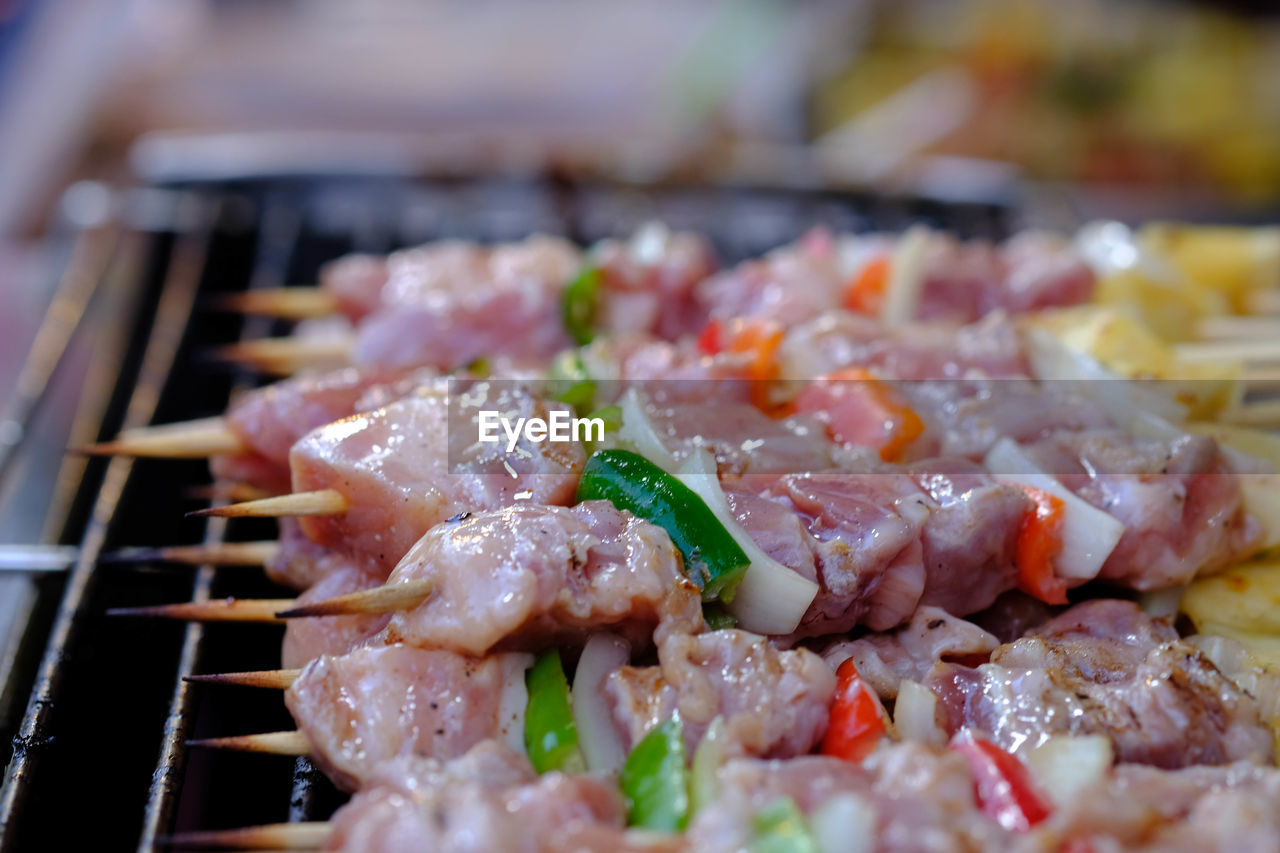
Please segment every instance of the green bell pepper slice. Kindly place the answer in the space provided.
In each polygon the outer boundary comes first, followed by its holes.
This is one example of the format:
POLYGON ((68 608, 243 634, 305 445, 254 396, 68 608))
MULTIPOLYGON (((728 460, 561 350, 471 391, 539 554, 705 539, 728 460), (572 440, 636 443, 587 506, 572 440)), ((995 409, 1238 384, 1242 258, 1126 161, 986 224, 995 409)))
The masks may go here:
POLYGON ((752 820, 753 838, 749 853, 819 853, 818 846, 803 815, 793 799, 783 796, 767 804, 752 820))
POLYGON ((680 481, 641 455, 623 449, 607 449, 595 452, 586 462, 577 491, 577 501, 601 499, 665 529, 684 559, 685 574, 702 590, 703 601, 730 601, 750 562, 742 548, 700 497, 680 481))
POLYGON ((570 336, 579 346, 590 343, 595 334, 594 325, 604 280, 602 271, 597 266, 586 266, 569 284, 564 292, 562 307, 564 325, 570 336))
POLYGON ((689 775, 686 765, 682 723, 678 717, 673 717, 652 730, 633 748, 620 773, 619 784, 628 806, 628 824, 657 831, 680 832, 686 828, 690 814, 689 775))
POLYGON ((539 774, 555 770, 567 772, 585 772, 585 761, 578 745, 578 735, 571 708, 570 692, 558 649, 541 654, 526 674, 526 686, 528 693, 525 722, 524 740, 531 763, 539 774))

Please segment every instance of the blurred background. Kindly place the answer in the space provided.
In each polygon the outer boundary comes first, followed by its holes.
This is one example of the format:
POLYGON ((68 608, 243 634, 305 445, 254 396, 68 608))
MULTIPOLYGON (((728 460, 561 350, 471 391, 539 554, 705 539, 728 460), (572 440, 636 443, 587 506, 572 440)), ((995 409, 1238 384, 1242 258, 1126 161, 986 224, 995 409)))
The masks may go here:
POLYGON ((1268 16, 1274 2, 1198 3, 1149 0, 795 0, 648 0, 642 3, 602 3, 591 0, 361 0, 5 0, 0 15, 0 236, 30 233, 46 221, 62 188, 78 177, 163 176, 182 171, 337 168, 355 171, 444 163, 485 168, 571 163, 639 174, 796 174, 838 184, 924 186, 944 192, 991 193, 1017 186, 1057 184, 1078 192, 1093 214, 1257 217, 1280 197, 1280 19, 1268 16))
MULTIPOLYGON (((0 0, 0 543, 80 543, 86 509, 74 497, 103 470, 64 450, 115 434, 141 350, 139 339, 160 291, 296 284, 312 281, 320 263, 352 248, 374 252, 440 235, 505 239, 542 227, 586 238, 622 233, 655 214, 677 226, 713 230, 727 258, 763 251, 823 220, 837 228, 900 229, 915 220, 983 237, 1028 224, 1074 230, 1092 219, 1280 224, 1280 3, 1171 0, 406 0, 0 0), (253 179, 285 176, 302 182, 262 181, 210 214, 191 187, 242 188, 253 179), (633 187, 675 188, 661 205, 635 209, 633 187), (361 191, 307 178, 365 178, 361 191), (574 181, 597 183, 575 197, 574 181)), ((61 593, 54 571, 40 580, 0 571, 0 768, 61 593)), ((1280 230, 1265 235, 1219 234, 1206 267, 1242 294, 1256 283, 1258 267, 1280 282, 1280 230)), ((1111 277, 1112 302, 1147 301, 1181 330, 1206 309, 1248 310, 1245 304, 1169 300, 1166 283, 1136 273, 1111 277)), ((180 642, 152 642, 156 627, 117 623, 92 635, 102 654, 176 654, 180 642)), ((177 348, 169 361, 188 371, 179 391, 223 400, 230 379, 177 348)), ((156 542, 186 541, 175 511, 139 523, 156 542)), ((161 731, 126 703, 103 731, 161 731)), ((236 337, 237 322, 196 311, 198 331, 236 337)), ((101 796, 103 816, 134 832, 137 813, 101 796)), ((153 769, 151 749, 136 755, 144 787, 153 769)), ((161 480, 173 494, 197 464, 161 480)), ((153 706, 163 707, 171 687, 155 682, 153 706)), ((175 600, 187 591, 156 587, 156 600, 175 600)), ((122 585, 116 604, 139 604, 122 585)), ((158 421, 191 416, 160 408, 158 421)), ((183 579, 155 572, 157 585, 183 579)))

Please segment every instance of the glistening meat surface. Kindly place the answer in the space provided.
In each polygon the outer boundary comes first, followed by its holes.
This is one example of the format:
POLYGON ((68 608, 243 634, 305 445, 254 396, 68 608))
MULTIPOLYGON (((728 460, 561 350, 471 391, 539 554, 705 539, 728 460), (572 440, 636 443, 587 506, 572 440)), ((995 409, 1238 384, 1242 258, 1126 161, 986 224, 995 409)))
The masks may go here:
POLYGON ((1188 582, 1198 575, 1212 573, 1242 560, 1255 550, 1263 533, 1259 523, 1245 512, 1239 478, 1215 440, 1207 436, 1183 435, 1173 438, 1136 439, 1111 429, 1058 434, 1032 445, 1027 451, 1043 469, 1051 472, 1081 497, 1125 523, 1124 535, 1102 568, 1101 577, 1138 589, 1156 589, 1188 582))
POLYGON ((435 527, 404 558, 390 576, 390 584, 430 578, 434 592, 422 606, 393 615, 387 632, 392 640, 480 655, 492 649, 538 649, 555 644, 580 645, 592 630, 609 630, 627 637, 637 649, 648 645, 656 627, 693 633, 703 626, 699 590, 682 574, 680 557, 664 530, 601 501, 591 501, 569 508, 523 505, 475 515, 435 527))
POLYGON ((569 344, 560 317, 560 296, 582 261, 578 249, 561 239, 536 235, 522 242, 489 248, 450 240, 396 253, 388 260, 388 278, 381 290, 378 309, 360 322, 354 358, 357 364, 387 368, 405 368, 431 365, 446 369, 458 368, 486 355, 545 359, 569 344))
POLYGON ((509 384, 499 388, 481 382, 464 395, 454 395, 453 424, 450 423, 450 401, 441 388, 428 388, 376 410, 337 421, 308 434, 295 445, 290 455, 294 492, 334 489, 351 504, 346 512, 333 516, 302 518, 300 525, 312 541, 356 557, 367 557, 390 570, 428 530, 456 514, 496 509, 522 501, 539 504, 563 504, 571 501, 586 454, 577 443, 531 443, 522 438, 517 451, 508 455, 500 444, 479 444, 475 420, 477 411, 490 408, 512 417, 549 417, 552 410, 569 411, 565 405, 547 402, 509 384))
POLYGON ((857 469, 725 481, 724 489, 737 519, 760 547, 777 561, 819 584, 819 592, 792 639, 845 632, 859 625, 885 631, 904 622, 924 603, 961 615, 984 608, 1015 584, 1014 545, 1029 501, 1018 489, 1000 485, 966 460, 933 460, 908 468, 875 462, 860 462, 857 469))
POLYGON ((1074 607, 1032 631, 1030 635, 994 650, 990 663, 971 668, 956 664, 940 664, 929 676, 926 683, 938 695, 949 732, 968 726, 986 732, 1009 750, 1036 744, 1052 734, 1104 734, 1111 739, 1118 760, 1174 768, 1197 764, 1220 764, 1241 760, 1263 763, 1273 760, 1272 732, 1260 718, 1257 702, 1219 672, 1198 649, 1182 641, 1168 624, 1150 619, 1132 602, 1098 599, 1074 607))
POLYGON ((340 656, 319 658, 308 665, 285 695, 286 704, 311 746, 311 755, 321 769, 342 788, 354 791, 385 761, 407 754, 444 759, 456 758, 485 739, 519 739, 523 724, 523 697, 517 711, 504 701, 504 686, 523 694, 523 671, 530 661, 527 655, 506 655, 477 659, 437 650, 422 650, 399 644, 362 647, 340 656))
POLYGON ((307 373, 244 393, 233 402, 224 418, 225 425, 248 448, 248 452, 226 457, 212 457, 210 464, 215 477, 230 482, 245 482, 274 491, 287 491, 289 482, 288 458, 291 446, 309 431, 347 416, 358 410, 356 405, 372 387, 395 381, 399 375, 388 371, 347 369, 320 373, 307 373))
POLYGON ((683 850, 680 840, 634 836, 624 829, 625 805, 615 786, 605 779, 551 773, 538 778, 525 757, 492 742, 483 742, 462 757, 446 762, 409 758, 396 759, 378 770, 371 782, 334 816, 326 850, 348 853, 416 853, 427 850, 487 853, 494 851, 533 853, 570 850, 591 853, 683 850))
POLYGON ((728 747, 734 754, 786 757, 805 754, 819 742, 826 727, 829 706, 835 687, 835 676, 816 654, 803 649, 780 651, 765 639, 744 631, 724 629, 697 635, 672 634, 658 642, 659 667, 624 667, 608 676, 604 690, 618 725, 632 746, 653 728, 679 712, 690 754, 717 715, 724 718, 728 747))

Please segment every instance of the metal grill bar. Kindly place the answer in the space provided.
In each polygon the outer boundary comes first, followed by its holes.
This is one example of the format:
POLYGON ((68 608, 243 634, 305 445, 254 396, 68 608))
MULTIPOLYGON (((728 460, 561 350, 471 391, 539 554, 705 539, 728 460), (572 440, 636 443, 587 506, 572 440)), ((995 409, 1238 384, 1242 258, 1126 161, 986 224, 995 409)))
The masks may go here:
MULTIPOLYGON (((63 677, 63 658, 74 644, 97 577, 94 568, 135 462, 121 456, 110 461, 81 545, 80 556, 69 578, 20 731, 15 737, 15 753, 8 767, 0 797, 0 852, 15 849, 15 817, 20 812, 30 789, 30 766, 42 748, 48 744, 51 716, 63 677)), ((164 384, 179 349, 198 288, 209 235, 207 229, 181 242, 175 255, 148 342, 138 381, 129 401, 124 420, 125 427, 143 426, 152 419, 164 384)))
MULTIPOLYGON (((172 824, 191 725, 191 714, 194 701, 193 688, 184 678, 195 673, 205 635, 204 626, 193 622, 187 626, 159 760, 148 794, 142 833, 138 847, 139 853, 148 853, 157 847, 158 840, 172 824)), ((269 203, 262 219, 261 236, 255 268, 250 278, 249 289, 276 288, 284 285, 287 268, 299 233, 298 214, 292 207, 277 200, 269 203)), ((191 601, 208 601, 215 576, 214 567, 207 565, 197 568, 191 601)), ((227 527, 225 519, 214 518, 208 521, 204 542, 209 545, 223 541, 227 527)), ((240 338, 263 337, 270 322, 266 318, 250 318, 245 324, 240 338)), ((243 376, 236 385, 242 389, 250 384, 243 376)))
MULTIPOLYGON (((223 404, 222 390, 175 396, 203 409, 188 412, 160 399, 188 337, 200 344, 191 328, 205 328, 191 313, 202 290, 225 284, 214 280, 220 223, 210 214, 219 211, 249 219, 257 240, 236 267, 234 284, 266 289, 306 279, 318 263, 350 248, 382 251, 446 235, 488 241, 517 238, 535 230, 558 232, 582 243, 619 235, 654 217, 708 234, 728 264, 791 239, 816 221, 843 230, 891 229, 920 220, 964 234, 999 237, 1008 229, 1008 209, 996 204, 951 204, 779 188, 639 186, 616 183, 501 179, 417 181, 385 179, 221 182, 178 190, 142 192, 186 198, 201 210, 199 218, 182 217, 179 204, 152 206, 152 215, 135 230, 123 228, 121 246, 133 245, 133 260, 120 268, 138 274, 139 247, 159 251, 160 232, 175 234, 155 319, 146 344, 137 384, 128 397, 124 426, 144 425, 157 415, 167 420, 207 414, 223 404)), ((108 465, 85 529, 80 559, 71 574, 0 796, 0 853, 16 850, 17 818, 30 793, 32 772, 55 731, 53 703, 66 692, 62 662, 87 642, 76 628, 110 586, 95 583, 93 564, 116 523, 126 529, 139 515, 121 506, 122 493, 137 477, 130 459, 113 459, 108 465)), ((173 829, 202 828, 192 803, 233 794, 211 777, 202 757, 189 759, 185 746, 210 702, 181 679, 225 648, 207 640, 213 629, 192 625, 181 634, 181 653, 162 669, 176 680, 154 687, 168 691, 158 762, 151 770, 137 850, 146 853, 173 829)), ((336 800, 332 787, 302 758, 290 776, 264 778, 262 791, 292 779, 289 800, 276 801, 291 821, 324 819, 336 800)), ((228 577, 203 566, 195 571, 191 592, 195 601, 222 594, 228 577)), ((110 397, 97 389, 86 398, 85 415, 101 418, 110 397)), ((241 329, 240 338, 259 337, 271 331, 270 320, 249 320, 241 329)), ((203 529, 204 542, 220 542, 228 530, 219 519, 203 529)), ((63 473, 70 482, 86 470, 82 462, 68 463, 63 473)), ((161 506, 165 524, 181 519, 176 509, 161 506)), ((237 704, 238 713, 261 713, 262 707, 237 704)), ((171 540, 121 544, 146 545, 173 544, 171 540)), ((113 365, 99 369, 101 386, 113 365)), ((113 836, 112 845, 134 842, 113 836)), ((167 586, 165 595, 183 595, 167 586)))

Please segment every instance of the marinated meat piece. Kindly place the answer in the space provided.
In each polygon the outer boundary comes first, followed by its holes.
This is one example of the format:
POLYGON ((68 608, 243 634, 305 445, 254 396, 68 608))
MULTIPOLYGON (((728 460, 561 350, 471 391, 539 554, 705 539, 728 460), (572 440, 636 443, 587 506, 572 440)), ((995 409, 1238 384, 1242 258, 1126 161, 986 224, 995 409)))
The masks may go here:
POLYGON ((1060 804, 1040 828, 1045 837, 1087 840, 1096 851, 1129 850, 1154 851, 1272 851, 1280 849, 1280 820, 1273 804, 1280 800, 1280 771, 1245 763, 1214 767, 1191 767, 1175 771, 1139 765, 1120 765, 1101 782, 1084 788, 1071 802, 1060 804))
POLYGON ((659 851, 681 849, 679 841, 642 838, 624 829, 625 805, 613 782, 587 777, 550 773, 538 778, 524 757, 490 742, 483 742, 461 758, 445 763, 420 759, 398 759, 379 769, 370 784, 334 815, 326 850, 354 853, 418 853, 423 850, 534 853, 558 851, 659 851))
POLYGON ((726 495, 740 524, 770 556, 820 585, 819 592, 792 639, 845 632, 860 624, 882 631, 901 623, 913 613, 923 592, 925 577, 920 533, 931 511, 930 500, 908 475, 890 472, 881 474, 837 472, 789 475, 776 479, 757 494, 748 483, 726 483, 726 495))
POLYGON ((694 288, 716 270, 716 262, 711 247, 703 236, 687 232, 672 232, 662 225, 652 223, 643 227, 628 241, 605 240, 593 247, 591 253, 594 264, 603 272, 603 290, 595 324, 612 333, 650 332, 663 339, 672 340, 698 332, 708 317, 694 299, 694 288))
POLYGON ((1013 588, 1017 581, 1016 552, 1019 530, 1026 515, 1034 506, 1022 489, 998 483, 977 464, 950 457, 923 461, 907 467, 909 472, 937 506, 922 530, 922 545, 926 579, 920 605, 937 605, 954 614, 968 614, 990 607, 1001 594, 1013 588))
POLYGON ((409 754, 442 759, 457 758, 485 739, 512 739, 518 742, 522 732, 524 701, 504 700, 504 687, 512 686, 523 694, 524 670, 530 662, 528 655, 504 655, 478 660, 439 650, 423 650, 401 645, 362 646, 339 657, 322 657, 311 662, 284 695, 287 707, 312 746, 312 758, 335 783, 348 791, 358 788, 383 761, 409 754))
MULTIPOLYGON (((325 655, 334 656, 342 655, 375 636, 385 628, 390 618, 388 614, 356 614, 339 616, 292 619, 287 622, 282 651, 282 667, 289 669, 301 668, 311 661, 325 655)), ((375 587, 381 583, 380 578, 367 567, 344 565, 341 556, 333 555, 332 562, 336 567, 298 597, 296 604, 300 606, 326 600, 341 595, 375 587)))
POLYGON ((1048 308, 1083 304, 1092 298, 1096 282, 1093 272, 1068 241, 1056 235, 1025 231, 998 247, 984 241, 963 242, 949 235, 938 233, 932 235, 927 270, 921 292, 918 317, 925 320, 949 319, 964 322, 974 321, 998 310, 1016 314, 1048 308))
POLYGON ((296 441, 311 430, 347 416, 358 410, 355 404, 370 388, 396 379, 395 374, 377 370, 365 371, 352 368, 315 374, 306 373, 241 394, 232 404, 224 417, 225 426, 249 449, 248 453, 225 457, 215 456, 209 461, 215 478, 231 482, 245 482, 276 492, 288 491, 289 480, 288 465, 289 450, 296 441))
POLYGON ((1022 443, 1033 442, 1061 432, 1110 427, 1112 422, 1100 407, 1076 393, 1068 382, 1038 382, 1022 379, 970 380, 894 382, 892 386, 904 396, 925 425, 925 432, 912 446, 917 456, 925 454, 981 461, 1000 438, 1007 437, 1022 443))
MULTIPOLYGON (((650 406, 647 414, 667 450, 679 461, 700 447, 708 447, 714 452, 720 476, 739 476, 747 474, 781 474, 819 471, 833 467, 833 447, 818 424, 808 419, 797 418, 781 420, 768 417, 758 408, 749 404, 718 399, 710 402, 682 402, 669 406, 650 406)), ((719 396, 713 387, 704 387, 701 398, 719 396)))
POLYGON ((761 258, 747 261, 707 279, 696 288, 696 297, 706 313, 715 318, 730 319, 748 317, 764 317, 789 327, 839 305, 851 273, 827 232, 815 231, 793 244, 778 248, 761 258))
POLYGON ((376 561, 350 557, 312 542, 303 531, 297 519, 285 517, 277 520, 279 531, 278 547, 264 567, 269 578, 279 584, 299 590, 307 590, 337 572, 353 569, 375 580, 384 572, 376 561))
POLYGON ((580 444, 556 442, 531 443, 522 438, 515 453, 507 454, 502 444, 479 444, 475 419, 479 410, 493 409, 512 417, 550 417, 551 410, 569 411, 563 404, 545 402, 510 384, 479 383, 455 398, 451 423, 450 402, 440 389, 428 388, 376 410, 347 418, 308 433, 290 453, 294 492, 335 489, 350 501, 350 508, 340 515, 302 518, 300 525, 312 541, 356 557, 372 559, 389 571, 430 528, 459 513, 493 510, 522 501, 538 504, 564 504, 572 501, 585 454, 580 444))
POLYGON ((789 797, 812 822, 834 802, 843 802, 840 818, 841 835, 866 845, 858 849, 881 851, 997 851, 1009 849, 1014 837, 980 812, 973 796, 973 781, 965 762, 957 753, 934 753, 914 743, 882 746, 860 765, 829 757, 807 756, 785 761, 733 760, 720 771, 718 797, 696 815, 687 837, 692 850, 720 853, 752 849, 754 816, 783 797, 789 797))
POLYGON ((458 368, 484 356, 547 358, 570 344, 561 317, 561 295, 581 264, 581 254, 574 246, 558 238, 536 235, 522 242, 489 248, 473 244, 449 241, 396 253, 389 260, 389 277, 381 293, 380 308, 360 322, 353 359, 358 364, 388 368, 434 366, 444 369, 458 368))
POLYGON ((648 732, 678 711, 683 722, 686 742, 691 753, 717 715, 725 719, 728 743, 737 754, 771 757, 787 757, 807 753, 821 738, 827 725, 828 709, 835 687, 835 676, 816 654, 803 649, 779 651, 764 638, 740 630, 720 630, 698 635, 669 635, 658 644, 659 667, 625 667, 609 675, 604 688, 618 725, 632 746, 648 732))
POLYGON ((871 634, 852 641, 837 642, 823 650, 822 657, 834 670, 847 659, 852 659, 859 674, 882 698, 895 698, 903 678, 922 682, 936 664, 947 659, 985 657, 997 648, 999 641, 992 635, 973 624, 952 616, 938 607, 920 606, 908 624, 888 634, 871 634))
POLYGON ((363 254, 350 254, 324 265, 319 272, 319 286, 337 300, 340 311, 353 322, 357 322, 378 307, 383 289, 389 276, 389 258, 363 254))
POLYGON ((433 595, 419 607, 393 615, 388 633, 393 641, 480 655, 494 649, 538 649, 553 645, 580 645, 591 630, 609 630, 627 637, 635 648, 646 646, 661 621, 664 630, 697 631, 703 626, 699 591, 682 573, 680 557, 665 531, 599 500, 569 508, 522 505, 476 515, 435 527, 407 554, 390 576, 389 584, 428 578, 433 581, 433 595))
POLYGON ((1257 702, 1221 674, 1196 648, 1180 640, 1170 626, 1146 617, 1135 604, 1113 600, 1094 600, 1076 606, 1034 630, 1031 635, 996 649, 989 663, 973 668, 945 663, 934 669, 926 682, 938 695, 950 733, 967 726, 986 732, 1011 751, 1054 734, 1106 734, 1112 741, 1118 760, 1170 768, 1237 761, 1268 762, 1273 757, 1272 733, 1260 718, 1257 702))
POLYGON ((1137 439, 1116 431, 1088 431, 1076 433, 1062 433, 1026 449, 1043 469, 1053 473, 1079 496, 1125 523, 1125 533, 1101 570, 1100 577, 1137 589, 1156 589, 1186 583, 1199 575, 1222 570, 1255 552, 1263 534, 1259 522, 1245 512, 1238 476, 1215 440, 1207 436, 1183 435, 1173 439, 1137 439))
POLYGON ((888 378, 906 381, 975 378, 1009 378, 1030 376, 1030 369, 1020 337, 1006 317, 998 313, 970 325, 918 324, 890 330, 869 318, 836 309, 788 330, 779 346, 778 357, 782 377, 790 379, 815 379, 849 367, 864 367, 888 378))

